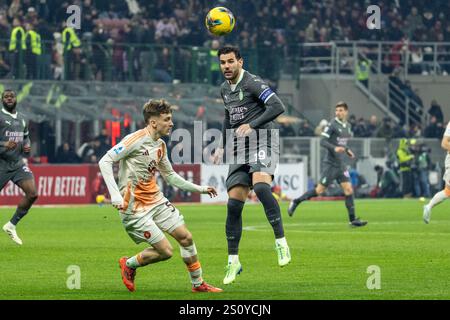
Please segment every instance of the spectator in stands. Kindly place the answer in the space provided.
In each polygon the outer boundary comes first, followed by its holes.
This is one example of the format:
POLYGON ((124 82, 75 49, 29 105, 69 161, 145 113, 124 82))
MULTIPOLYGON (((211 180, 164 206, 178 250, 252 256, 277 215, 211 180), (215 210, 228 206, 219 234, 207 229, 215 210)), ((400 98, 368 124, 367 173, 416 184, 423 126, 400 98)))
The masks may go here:
POLYGON ((77 154, 83 163, 90 163, 95 158, 96 161, 96 151, 99 147, 100 145, 100 141, 98 140, 94 140, 83 143, 77 151, 77 154))
MULTIPOLYGON (((19 77, 20 67, 22 66, 21 61, 24 61, 25 56, 26 44, 26 32, 22 26, 22 23, 19 17, 15 17, 13 20, 12 27, 9 44, 9 58, 10 66, 12 69, 12 76, 15 80, 19 77)), ((10 5, 12 6, 16 3, 14 2, 10 5)))
POLYGON ((439 123, 443 124, 444 120, 443 112, 442 111, 441 107, 437 102, 437 101, 433 99, 431 103, 431 105, 428 111, 428 113, 432 118, 432 116, 436 117, 436 122, 439 123))
POLYGON ((377 174, 377 180, 376 197, 392 198, 401 197, 401 193, 399 189, 400 183, 399 178, 394 171, 389 168, 389 167, 385 170, 382 166, 376 165, 374 168, 377 174))
POLYGON ((393 123, 391 118, 387 117, 385 118, 384 118, 382 123, 376 133, 376 137, 380 138, 384 138, 388 140, 392 139, 394 135, 394 123, 393 123))
POLYGON ((67 26, 66 21, 62 22, 63 30, 61 34, 62 44, 64 49, 63 53, 65 74, 64 77, 65 80, 80 80, 81 64, 81 59, 82 61, 81 52, 81 42, 73 27, 67 26))
POLYGON ((367 137, 374 137, 379 127, 378 119, 377 119, 376 115, 372 115, 369 120, 369 122, 366 129, 367 133, 367 137))
POLYGON ((298 131, 298 136, 303 136, 312 137, 315 135, 314 131, 311 127, 308 121, 305 120, 304 122, 303 120, 298 131))
POLYGON ((163 47, 159 52, 157 56, 157 60, 154 65, 153 76, 153 80, 157 82, 161 82, 170 83, 172 82, 172 75, 171 77, 172 69, 171 52, 169 47, 163 47))
POLYGON ((41 39, 40 35, 36 31, 34 26, 30 23, 25 23, 26 35, 26 50, 25 59, 27 71, 26 79, 38 79, 38 68, 39 58, 42 54, 41 39))
POLYGON ((368 59, 365 58, 359 59, 356 68, 355 76, 356 75, 358 81, 362 83, 366 88, 369 88, 369 84, 370 68, 372 64, 372 61, 368 59))
POLYGON ((430 197, 430 189, 429 174, 429 170, 431 166, 431 160, 429 155, 430 149, 426 145, 416 143, 411 145, 411 150, 415 157, 412 165, 413 185, 413 193, 414 197, 430 197))
POLYGON ((64 142, 63 144, 58 147, 55 159, 55 163, 79 163, 80 159, 76 153, 68 142, 64 142))
POLYGON ((442 125, 442 123, 438 122, 436 116, 432 115, 430 119, 430 122, 424 131, 424 137, 426 138, 430 138, 441 139, 444 129, 442 125))
POLYGON ((367 129, 366 127, 366 123, 364 118, 360 117, 355 124, 354 127, 352 125, 352 130, 354 134, 355 137, 367 137, 368 135, 367 129))
POLYGON ((416 140, 408 141, 408 139, 402 138, 400 140, 398 148, 396 153, 398 161, 401 178, 402 191, 403 197, 410 198, 413 193, 413 182, 412 167, 414 160, 415 156, 411 151, 410 146, 415 143, 416 140))

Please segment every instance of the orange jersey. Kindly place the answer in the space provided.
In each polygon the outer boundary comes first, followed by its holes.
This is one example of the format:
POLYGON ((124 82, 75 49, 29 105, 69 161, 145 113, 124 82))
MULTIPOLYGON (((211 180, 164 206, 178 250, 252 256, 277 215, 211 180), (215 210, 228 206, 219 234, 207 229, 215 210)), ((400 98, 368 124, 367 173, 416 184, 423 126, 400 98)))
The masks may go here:
POLYGON ((156 181, 155 172, 159 171, 164 177, 174 171, 168 159, 167 154, 167 147, 162 139, 153 140, 147 128, 144 128, 126 136, 123 140, 108 151, 109 156, 115 161, 119 161, 119 189, 124 201, 124 213, 133 214, 146 213, 152 208, 166 201, 156 181))

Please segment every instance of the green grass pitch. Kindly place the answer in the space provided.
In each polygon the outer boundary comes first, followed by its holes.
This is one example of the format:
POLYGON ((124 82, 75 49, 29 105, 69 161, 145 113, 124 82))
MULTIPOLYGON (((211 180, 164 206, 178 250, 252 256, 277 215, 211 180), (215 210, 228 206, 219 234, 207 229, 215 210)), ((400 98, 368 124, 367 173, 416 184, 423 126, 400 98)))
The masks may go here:
MULTIPOLYGON (((0 278, 0 299, 228 299, 284 299, 450 299, 450 202, 442 204, 434 209, 431 224, 425 225, 422 220, 422 202, 415 200, 357 200, 356 207, 358 215, 370 223, 362 229, 348 228, 346 210, 343 201, 331 202, 307 202, 300 206, 292 219, 286 215, 287 203, 281 204, 286 234, 291 249, 292 263, 283 269, 277 266, 273 235, 261 205, 246 205, 243 215, 244 229, 240 247, 240 259, 244 270, 235 283, 228 286, 221 285, 227 256, 224 224, 226 213, 225 205, 179 205, 188 227, 193 234, 206 281, 225 289, 222 294, 194 294, 190 292, 189 278, 174 240, 174 256, 170 260, 138 269, 136 280, 137 292, 129 293, 122 283, 117 261, 121 256, 134 254, 143 249, 145 245, 136 246, 124 231, 116 211, 111 206, 60 207, 54 208, 34 207, 17 229, 24 242, 22 247, 17 246, 0 230, 1 267, 0 278), (72 265, 79 266, 81 273, 81 289, 69 290, 66 283, 71 274, 67 273, 67 268, 72 265), (373 265, 379 266, 381 289, 368 290, 366 283, 371 275, 366 269, 373 265)), ((0 225, 4 224, 12 215, 14 208, 0 208, 0 225)))

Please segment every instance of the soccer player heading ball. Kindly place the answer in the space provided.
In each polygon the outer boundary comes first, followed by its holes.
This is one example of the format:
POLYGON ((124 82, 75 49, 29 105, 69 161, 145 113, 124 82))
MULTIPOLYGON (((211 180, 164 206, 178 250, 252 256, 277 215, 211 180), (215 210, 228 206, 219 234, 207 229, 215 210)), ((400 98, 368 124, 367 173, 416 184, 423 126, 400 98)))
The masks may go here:
POLYGON ((221 292, 222 290, 206 283, 202 277, 202 269, 197 257, 197 250, 191 234, 186 227, 183 217, 175 206, 174 207, 162 193, 157 185, 155 173, 157 169, 168 183, 185 191, 206 193, 212 197, 218 195, 214 187, 196 185, 182 178, 173 169, 167 155, 167 148, 161 137, 169 135, 173 126, 171 105, 163 100, 151 100, 144 105, 143 112, 146 127, 127 136, 118 144, 108 151, 99 163, 102 174, 111 196, 111 202, 114 207, 119 210, 122 222, 128 234, 136 244, 146 242, 151 246, 131 258, 123 257, 119 259, 123 282, 130 291, 135 291, 135 285, 134 280, 137 268, 171 258, 173 249, 163 232, 166 232, 176 239, 180 246, 182 258, 186 265, 190 276, 193 292, 221 292), (119 175, 119 188, 114 179, 112 165, 120 160, 119 175))
POLYGON ((344 191, 345 197, 345 202, 348 212, 350 226, 355 227, 361 227, 368 223, 355 217, 353 190, 349 177, 349 172, 345 169, 344 160, 345 155, 354 158, 355 156, 351 150, 347 147, 348 140, 352 137, 352 133, 350 125, 347 121, 348 113, 348 107, 346 103, 341 101, 336 104, 335 111, 335 119, 331 121, 330 125, 326 127, 322 135, 321 146, 326 148, 326 155, 323 164, 323 171, 321 179, 316 188, 308 191, 298 198, 292 200, 289 206, 288 211, 289 216, 293 215, 298 205, 304 201, 322 194, 331 183, 335 180, 339 183, 344 191))
POLYGON ((224 147, 228 148, 228 144, 232 146, 232 154, 238 157, 236 163, 230 164, 226 184, 229 198, 227 204, 226 234, 228 245, 228 261, 224 284, 231 284, 242 270, 238 255, 239 244, 242 232, 242 211, 251 187, 263 205, 266 216, 273 229, 275 237, 275 245, 279 266, 286 266, 291 260, 289 248, 285 238, 279 204, 271 192, 271 184, 278 159, 277 155, 278 141, 272 142, 272 136, 276 135, 273 122, 285 109, 283 103, 267 84, 259 77, 243 69, 243 61, 238 48, 227 46, 218 50, 218 54, 221 70, 226 80, 221 86, 221 94, 225 107, 225 116, 222 133, 223 140, 222 147, 216 150, 214 162, 219 163, 222 159, 224 147), (251 143, 246 140, 246 136, 256 137, 257 142, 251 143), (227 135, 231 132, 234 137, 228 141, 227 135), (238 143, 243 139, 246 143, 238 143))

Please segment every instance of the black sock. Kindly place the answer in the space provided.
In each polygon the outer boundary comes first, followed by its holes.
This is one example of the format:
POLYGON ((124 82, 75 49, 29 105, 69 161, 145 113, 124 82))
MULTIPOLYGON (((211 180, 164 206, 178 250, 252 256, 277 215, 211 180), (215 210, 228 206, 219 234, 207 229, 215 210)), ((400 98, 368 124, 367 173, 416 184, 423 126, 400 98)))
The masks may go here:
POLYGON ((284 236, 284 230, 282 222, 280 208, 278 203, 272 194, 270 185, 266 183, 256 183, 253 188, 258 198, 263 205, 267 218, 273 229, 276 239, 283 238, 284 236))
POLYGON ((228 244, 228 255, 237 255, 238 253, 239 244, 242 232, 242 212, 245 202, 240 201, 235 199, 229 198, 227 205, 226 233, 227 240, 228 244))
POLYGON ((28 210, 19 209, 18 208, 13 216, 10 221, 13 225, 17 225, 22 218, 28 213, 28 210))
POLYGON ((350 222, 354 220, 355 218, 354 200, 353 194, 351 195, 349 195, 345 196, 345 204, 347 208, 348 212, 348 214, 350 222))
POLYGON ((298 198, 294 199, 294 201, 299 202, 306 201, 304 200, 309 200, 310 198, 318 196, 315 189, 313 189, 306 192, 301 196, 298 198))

